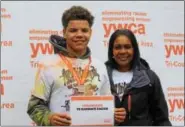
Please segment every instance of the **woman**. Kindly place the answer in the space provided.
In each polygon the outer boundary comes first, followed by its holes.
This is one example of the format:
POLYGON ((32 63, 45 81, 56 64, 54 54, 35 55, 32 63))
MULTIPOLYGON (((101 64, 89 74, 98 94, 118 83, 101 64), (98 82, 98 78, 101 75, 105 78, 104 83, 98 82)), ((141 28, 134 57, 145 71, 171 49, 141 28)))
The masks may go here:
POLYGON ((115 95, 115 102, 116 108, 125 108, 127 113, 125 121, 118 124, 122 126, 124 125, 131 126, 148 126, 153 125, 153 126, 157 125, 162 126, 170 126, 171 124, 168 117, 168 109, 161 85, 159 77, 151 70, 148 64, 145 60, 140 58, 140 54, 136 38, 130 30, 125 29, 123 30, 116 30, 111 36, 109 41, 108 56, 108 61, 104 64, 106 64, 109 77, 111 85, 111 90, 113 95, 115 95))

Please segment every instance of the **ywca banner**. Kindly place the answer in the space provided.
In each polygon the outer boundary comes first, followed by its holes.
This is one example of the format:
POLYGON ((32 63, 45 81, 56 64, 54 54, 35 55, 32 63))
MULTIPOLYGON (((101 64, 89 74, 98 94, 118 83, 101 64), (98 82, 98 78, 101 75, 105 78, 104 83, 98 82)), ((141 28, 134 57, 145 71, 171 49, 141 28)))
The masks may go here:
POLYGON ((93 56, 99 59, 104 63, 107 59, 107 53, 108 41, 111 35, 116 29, 125 28, 132 30, 135 34, 137 38, 141 52, 141 56, 147 60, 152 68, 159 76, 169 108, 169 118, 174 126, 184 126, 184 2, 166 1, 168 2, 152 1, 88 1, 61 1, 55 2, 50 1, 45 2, 37 1, 1 1, 1 23, 0 27, 1 33, 1 82, 0 86, 1 100, 1 125, 20 125, 35 126, 35 124, 26 113, 28 101, 34 84, 35 73, 41 60, 49 56, 55 52, 47 39, 53 34, 63 36, 62 30, 61 17, 64 11, 74 5, 80 5, 89 9, 95 17, 95 22, 92 29, 93 29, 92 37, 89 43, 93 56))

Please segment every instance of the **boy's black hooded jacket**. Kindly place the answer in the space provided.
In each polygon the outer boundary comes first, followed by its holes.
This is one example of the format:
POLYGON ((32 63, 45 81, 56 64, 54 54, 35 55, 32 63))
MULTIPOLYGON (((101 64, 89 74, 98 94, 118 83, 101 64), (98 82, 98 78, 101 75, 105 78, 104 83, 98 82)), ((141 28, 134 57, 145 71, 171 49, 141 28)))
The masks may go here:
POLYGON ((111 90, 112 92, 115 96, 115 102, 116 108, 121 108, 121 107, 125 108, 127 113, 126 118, 124 122, 119 124, 121 126, 171 126, 171 124, 168 117, 168 109, 167 105, 161 85, 160 80, 156 74, 150 68, 147 62, 143 59, 139 58, 139 59, 136 66, 133 70, 133 77, 130 83, 128 84, 121 101, 117 95, 115 90, 114 85, 112 78, 112 68, 109 61, 106 62, 107 69, 111 85, 111 90))

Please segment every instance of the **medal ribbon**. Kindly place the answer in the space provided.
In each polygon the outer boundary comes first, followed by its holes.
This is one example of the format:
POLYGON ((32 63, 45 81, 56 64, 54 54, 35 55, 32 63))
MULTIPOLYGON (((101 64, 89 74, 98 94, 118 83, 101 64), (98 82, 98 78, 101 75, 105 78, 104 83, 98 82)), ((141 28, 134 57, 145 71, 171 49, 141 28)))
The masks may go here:
POLYGON ((77 72, 73 69, 72 64, 66 57, 61 54, 59 54, 59 55, 64 62, 67 66, 69 70, 72 74, 75 80, 77 81, 78 85, 83 85, 85 81, 86 77, 87 78, 89 71, 89 67, 91 63, 91 57, 89 57, 89 63, 86 65, 81 77, 77 74, 77 72))

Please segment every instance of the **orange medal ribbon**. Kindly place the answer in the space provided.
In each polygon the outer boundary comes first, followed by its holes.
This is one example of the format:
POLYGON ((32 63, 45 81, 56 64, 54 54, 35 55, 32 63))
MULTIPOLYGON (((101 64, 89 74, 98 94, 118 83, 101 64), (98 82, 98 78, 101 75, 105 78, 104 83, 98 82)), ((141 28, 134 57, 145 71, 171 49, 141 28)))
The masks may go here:
POLYGON ((85 81, 86 77, 87 78, 89 70, 89 68, 91 61, 91 57, 89 57, 89 63, 86 65, 84 70, 82 74, 82 76, 81 78, 73 68, 71 63, 66 57, 61 54, 59 54, 59 55, 64 62, 67 66, 69 70, 72 74, 75 80, 77 81, 78 85, 83 85, 85 81))

